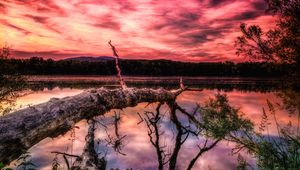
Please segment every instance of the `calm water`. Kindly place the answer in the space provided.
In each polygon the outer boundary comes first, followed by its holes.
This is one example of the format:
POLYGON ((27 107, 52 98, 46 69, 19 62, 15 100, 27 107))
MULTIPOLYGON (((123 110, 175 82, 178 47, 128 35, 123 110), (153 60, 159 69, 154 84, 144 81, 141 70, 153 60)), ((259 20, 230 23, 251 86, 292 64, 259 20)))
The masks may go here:
MULTIPOLYGON (((157 104, 140 103, 139 105, 121 110, 113 110, 103 116, 96 117, 103 125, 97 124, 96 137, 99 141, 96 147, 97 151, 103 156, 105 156, 108 162, 108 169, 112 168, 127 169, 125 168, 142 169, 157 169, 157 161, 155 149, 150 143, 148 133, 148 128, 144 122, 140 123, 140 118, 137 113, 143 114, 146 111, 154 111, 157 104), (108 134, 114 136, 114 127, 112 123, 115 112, 120 113, 121 119, 119 130, 120 135, 124 137, 121 150, 125 155, 115 152, 113 148, 107 144, 108 134)), ((263 107, 267 108, 267 99, 275 103, 281 103, 281 99, 276 94, 276 87, 270 86, 270 90, 266 87, 262 89, 255 88, 255 81, 247 80, 246 81, 236 79, 235 81, 217 80, 226 86, 231 88, 218 88, 221 86, 212 85, 207 87, 199 83, 194 83, 193 87, 200 87, 203 91, 192 92, 190 91, 182 93, 177 99, 178 103, 188 111, 192 111, 195 107, 197 103, 202 103, 210 97, 212 97, 219 91, 225 90, 231 104, 241 110, 245 115, 245 117, 251 119, 257 127, 261 120, 262 112, 263 107), (249 83, 252 88, 241 88, 248 87, 249 83)), ((85 120, 80 121, 82 122, 77 123, 75 128, 65 134, 52 139, 48 138, 35 145, 29 151, 32 158, 32 162, 37 165, 38 169, 51 169, 52 163, 56 155, 50 152, 55 151, 65 152, 76 155, 81 155, 85 142, 88 126, 85 120)), ((52 97, 60 98, 75 95, 92 86, 77 86, 69 85, 57 86, 52 84, 50 89, 49 84, 46 86, 40 86, 24 96, 17 99, 16 103, 18 107, 24 107, 48 101, 52 97)), ((206 153, 198 159, 194 169, 236 169, 237 160, 235 155, 231 155, 231 150, 234 145, 228 142, 221 142, 213 149, 206 153)), ((197 151, 197 145, 204 141, 202 139, 198 139, 194 137, 190 137, 183 145, 178 158, 178 169, 186 169, 188 163, 195 155, 197 151)), ((175 128, 168 120, 167 116, 163 118, 161 129, 164 133, 161 138, 163 143, 167 145, 167 148, 171 149, 173 145, 175 128)), ((290 121, 293 125, 297 125, 297 119, 296 115, 290 115, 284 110, 277 110, 277 118, 280 125, 287 125, 290 121)), ((266 133, 277 136, 277 131, 274 122, 270 119, 270 125, 266 133)), ((67 168, 61 156, 58 157, 62 170, 67 168)), ((246 157, 250 164, 254 165, 255 160, 246 154, 241 153, 246 157)), ((164 105, 161 110, 162 114, 168 111, 164 105)), ((74 159, 69 158, 69 162, 73 162, 74 159)), ((169 80, 176 81, 176 78, 169 80)))

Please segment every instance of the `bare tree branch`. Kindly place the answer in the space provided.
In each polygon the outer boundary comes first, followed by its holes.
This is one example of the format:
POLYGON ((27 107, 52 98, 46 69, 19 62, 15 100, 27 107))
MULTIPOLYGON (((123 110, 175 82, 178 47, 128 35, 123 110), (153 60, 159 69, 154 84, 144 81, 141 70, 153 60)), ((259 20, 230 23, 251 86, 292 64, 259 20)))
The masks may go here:
POLYGON ((202 154, 208 151, 217 145, 217 143, 218 143, 222 140, 220 139, 219 139, 215 141, 209 146, 207 146, 207 140, 206 140, 203 148, 200 148, 199 152, 197 154, 190 162, 188 166, 187 170, 191 170, 198 159, 202 154))
POLYGON ((159 103, 156 109, 156 114, 154 114, 151 112, 146 112, 145 114, 147 118, 148 119, 145 119, 146 124, 148 127, 148 135, 150 139, 151 144, 155 147, 157 155, 158 162, 159 164, 158 168, 159 170, 163 170, 164 165, 168 162, 166 156, 167 158, 167 154, 165 154, 165 151, 164 151, 162 146, 160 146, 160 135, 159 128, 158 124, 160 119, 161 119, 160 114, 160 108, 162 104, 160 103, 159 103), (152 134, 156 135, 155 136, 155 140, 153 139, 152 134), (152 116, 151 118, 148 114, 151 114, 152 116), (154 130, 151 129, 153 128, 154 130))
POLYGON ((115 47, 115 46, 112 45, 111 40, 107 43, 110 45, 113 52, 113 54, 115 57, 115 62, 118 75, 117 73, 117 75, 119 79, 119 83, 120 83, 122 89, 125 89, 126 87, 126 85, 122 77, 121 72, 121 68, 120 70, 118 59, 119 61, 119 56, 115 47))
POLYGON ((77 158, 81 156, 65 153, 65 152, 52 151, 51 153, 57 154, 64 155, 72 157, 76 157, 77 158))

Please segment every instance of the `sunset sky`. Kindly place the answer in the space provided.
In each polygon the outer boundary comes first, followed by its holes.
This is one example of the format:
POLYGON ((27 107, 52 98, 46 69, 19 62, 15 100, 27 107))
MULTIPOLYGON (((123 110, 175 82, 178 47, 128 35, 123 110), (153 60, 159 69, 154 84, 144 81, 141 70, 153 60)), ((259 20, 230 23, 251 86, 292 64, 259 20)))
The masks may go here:
POLYGON ((110 39, 116 46, 121 58, 134 59, 165 59, 196 62, 207 61, 244 61, 245 58, 235 56, 234 41, 240 33, 239 27, 240 23, 257 24, 267 29, 274 25, 274 17, 265 13, 266 3, 262 0, 137 0, 133 1, 125 0, 0 0, 0 45, 8 44, 13 50, 13 58, 28 58, 32 56, 36 56, 58 60, 64 58, 80 56, 111 56, 112 53, 107 43, 110 39))

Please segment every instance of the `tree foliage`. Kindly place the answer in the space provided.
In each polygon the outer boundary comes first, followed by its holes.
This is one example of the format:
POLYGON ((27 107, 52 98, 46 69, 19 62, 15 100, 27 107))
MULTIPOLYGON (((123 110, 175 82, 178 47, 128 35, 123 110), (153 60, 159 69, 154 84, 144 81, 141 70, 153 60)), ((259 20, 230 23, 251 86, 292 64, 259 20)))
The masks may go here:
MULTIPOLYGON (((300 67, 300 0, 266 0, 269 6, 267 12, 271 12, 277 18, 275 27, 265 32, 257 25, 251 25, 241 24, 241 30, 243 34, 236 40, 237 54, 262 61, 281 63, 295 63, 296 66, 291 75, 290 73, 287 80, 298 79, 300 67)), ((257 164, 260 169, 298 169, 300 166, 300 151, 299 122, 296 128, 298 130, 293 129, 292 125, 290 124, 285 128, 279 125, 276 119, 274 106, 268 101, 269 110, 275 121, 278 131, 278 136, 262 135, 261 133, 253 132, 246 132, 242 135, 237 137, 233 137, 234 141, 238 144, 238 150, 244 148, 254 155, 258 159, 257 164)), ((287 109, 290 113, 294 113, 298 112, 298 123, 300 119, 299 94, 291 87, 279 93, 279 95, 283 100, 283 108, 287 109)), ((265 109, 263 109, 262 126, 261 124, 260 129, 266 128, 268 119, 265 109)))
POLYGON ((274 105, 268 100, 268 110, 263 109, 263 114, 261 123, 259 126, 259 132, 253 130, 251 131, 244 131, 238 134, 234 134, 226 139, 236 143, 236 148, 234 149, 234 153, 238 153, 240 150, 244 149, 247 151, 257 159, 257 165, 259 169, 267 170, 270 169, 286 170, 287 169, 292 170, 296 170, 300 165, 300 148, 299 125, 295 127, 291 123, 284 127, 277 122, 276 113, 276 109, 274 105), (267 130, 269 125, 270 117, 272 117, 277 127, 277 134, 270 135, 267 130))
POLYGON ((226 95, 217 94, 214 99, 207 100, 209 101, 203 106, 199 107, 200 111, 200 118, 202 123, 201 123, 204 129, 205 129, 204 134, 206 136, 217 139, 219 138, 222 139, 224 138, 229 134, 235 131, 243 129, 244 130, 251 131, 253 126, 253 125, 250 120, 246 119, 243 119, 239 114, 239 110, 231 106, 226 95))
POLYGON ((300 59, 300 0, 266 0, 269 6, 267 11, 273 14, 277 18, 275 27, 269 30, 264 32, 259 25, 252 25, 248 26, 242 23, 240 27, 243 34, 242 36, 238 37, 236 41, 237 53, 238 55, 242 55, 248 57, 252 59, 257 59, 261 61, 267 61, 287 63, 299 63, 300 59))

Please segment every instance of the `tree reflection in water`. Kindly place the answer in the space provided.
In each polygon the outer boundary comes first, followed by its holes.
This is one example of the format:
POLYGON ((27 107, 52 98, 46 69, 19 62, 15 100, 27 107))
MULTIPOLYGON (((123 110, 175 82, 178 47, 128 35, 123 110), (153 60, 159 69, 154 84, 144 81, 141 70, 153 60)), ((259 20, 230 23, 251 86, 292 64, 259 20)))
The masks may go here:
MULTIPOLYGON (((211 99, 203 105, 198 104, 192 113, 189 113, 174 100, 166 103, 159 103, 156 107, 155 112, 146 111, 142 114, 138 114, 141 120, 138 124, 145 123, 148 129, 149 140, 156 152, 158 165, 158 169, 175 169, 177 166, 178 156, 183 144, 184 144, 191 135, 199 139, 199 143, 197 146, 198 151, 195 156, 191 157, 186 169, 192 169, 196 162, 201 156, 203 154, 213 148, 222 140, 228 136, 237 134, 241 130, 248 131, 252 129, 252 123, 238 114, 239 110, 229 105, 226 95, 216 94, 215 99, 211 99), (164 134, 166 133, 161 127, 162 119, 170 123, 172 127, 175 127, 174 136, 170 143, 168 142, 162 142, 161 138, 165 138, 164 134), (165 113, 161 113, 161 109, 162 105, 168 109, 165 113)), ((126 157, 126 154, 122 152, 123 143, 125 140, 126 135, 120 135, 119 126, 121 119, 121 114, 116 112, 109 122, 102 122, 101 119, 96 121, 104 130, 106 134, 106 139, 101 139, 102 141, 106 141, 106 146, 111 146, 114 151, 126 157), (115 134, 110 134, 107 129, 114 128, 113 133, 115 134)), ((71 156, 73 156, 65 154, 63 155, 71 156)))
MULTIPOLYGON (((213 105, 218 112, 221 109, 216 109, 217 104, 210 100, 204 103, 202 99, 209 95, 206 90, 199 93, 188 92, 181 95, 179 101, 162 104, 152 104, 148 106, 153 109, 142 108, 138 107, 136 111, 129 111, 126 109, 123 111, 114 110, 109 114, 95 118, 96 122, 95 143, 96 152, 108 161, 108 167, 123 167, 122 162, 116 161, 117 157, 112 156, 112 152, 117 151, 115 152, 121 156, 117 156, 122 160, 128 160, 120 157, 136 158, 143 162, 145 158, 150 158, 151 165, 145 165, 141 167, 154 167, 154 158, 157 163, 157 168, 163 167, 165 169, 170 167, 171 157, 175 160, 177 152, 177 157, 175 164, 176 168, 181 169, 190 165, 193 159, 199 163, 201 159, 206 160, 201 149, 208 148, 212 145, 217 150, 224 146, 224 142, 218 142, 217 148, 213 145, 219 138, 206 129, 211 127, 217 135, 226 134, 227 124, 220 124, 219 118, 209 114, 203 119, 204 112, 212 111, 208 109, 213 105), (153 152, 148 150, 143 142, 138 140, 139 136, 142 136, 143 131, 147 136, 149 145, 153 152), (121 124, 129 124, 132 118, 127 118, 129 114, 135 115, 135 129, 129 128, 121 124), (145 150, 138 154, 134 151, 132 154, 132 146, 137 150, 145 150), (190 153, 184 146, 191 146, 191 140, 193 144, 190 153), (209 127, 202 127, 203 123, 209 120, 209 127), (113 146, 122 146, 117 149, 126 156, 119 153, 113 146), (176 147, 176 139, 180 138, 182 142, 177 142, 178 153, 176 147), (115 144, 118 138, 122 138, 120 144, 115 144), (190 105, 198 101, 199 102, 196 107, 190 105), (132 135, 136 133, 137 139, 133 140, 132 135), (176 124, 176 117, 180 124, 176 124), (154 127, 157 126, 157 133, 154 127), (152 140, 148 134, 151 134, 152 140), (182 160, 183 156, 186 160, 182 160), (139 131, 133 132, 138 129, 139 131)), ((289 106, 290 111, 295 111, 292 115, 293 130, 297 126, 298 118, 294 119, 295 114, 297 114, 297 93, 293 92, 280 93, 281 95, 288 94, 282 105, 278 105, 280 101, 275 99, 267 94, 261 94, 257 99, 253 98, 257 94, 248 93, 246 94, 234 92, 229 92, 230 103, 227 101, 228 106, 235 111, 240 111, 231 106, 243 106, 247 103, 251 104, 252 100, 257 101, 259 98, 260 102, 248 109, 243 107, 242 110, 248 117, 250 112, 260 112, 259 107, 265 107, 265 114, 268 118, 268 124, 274 119, 274 115, 269 112, 269 106, 262 106, 268 98, 273 105, 276 111, 276 117, 281 128, 283 130, 282 118, 287 117, 280 109, 288 109, 283 106, 289 106), (264 100, 262 96, 267 97, 264 100)), ((252 145, 245 145, 239 150, 234 150, 238 154, 243 151, 249 151, 254 155, 259 151, 269 149, 273 141, 284 137, 276 137, 273 126, 266 124, 265 131, 261 132, 260 136, 255 136, 255 138, 246 138, 245 134, 252 135, 258 135, 251 131, 245 131, 241 129, 226 136, 224 140, 229 140, 239 144, 244 144, 239 141, 233 139, 243 139, 252 145), (259 142, 248 139, 259 139, 268 145, 263 145, 259 142), (267 138, 266 128, 270 134, 267 138), (265 142, 265 140, 269 138, 273 140, 265 142)), ((51 146, 50 151, 44 155, 54 156, 50 159, 56 158, 52 165, 57 167, 57 161, 61 167, 66 167, 64 159, 62 155, 55 156, 49 153, 52 151, 64 151, 51 146)), ((83 130, 84 133, 75 135, 76 139, 74 142, 74 155, 77 156, 81 155, 79 144, 86 134, 83 130)), ((244 165, 239 167, 251 166, 256 167, 253 162, 247 163, 248 160, 243 153, 237 157, 239 158, 239 163, 244 165)), ((33 162, 39 166, 39 162, 36 163, 36 156, 43 157, 42 155, 32 151, 33 162)), ((78 133, 85 127, 81 125, 77 125, 80 129, 74 127, 74 132, 78 133)), ((259 124, 261 118, 252 116, 251 120, 259 124)), ((138 167, 137 164, 128 163, 126 166, 131 167, 138 167)), ((294 136, 289 135, 285 137, 292 137, 293 141, 300 141, 294 136)), ((70 165, 72 165, 71 156, 66 156, 70 165)), ((71 147, 65 152, 71 155, 71 147)), ((272 153, 264 152, 271 158, 272 153)), ((277 162, 281 162, 276 159, 268 159, 277 162)), ((293 145, 296 150, 300 145, 293 145)), ((274 153, 281 153, 271 148, 274 153)), ((281 145, 291 144, 282 142, 281 145)), ((207 156, 211 157, 213 155, 206 153, 207 156)), ((40 148, 43 150, 43 143, 40 148)), ((281 158, 290 158, 285 156, 281 158)), ((46 145, 45 151, 48 149, 46 145)), ((232 148, 229 145, 228 149, 232 148)), ((210 152, 215 154, 215 151, 210 152)))

